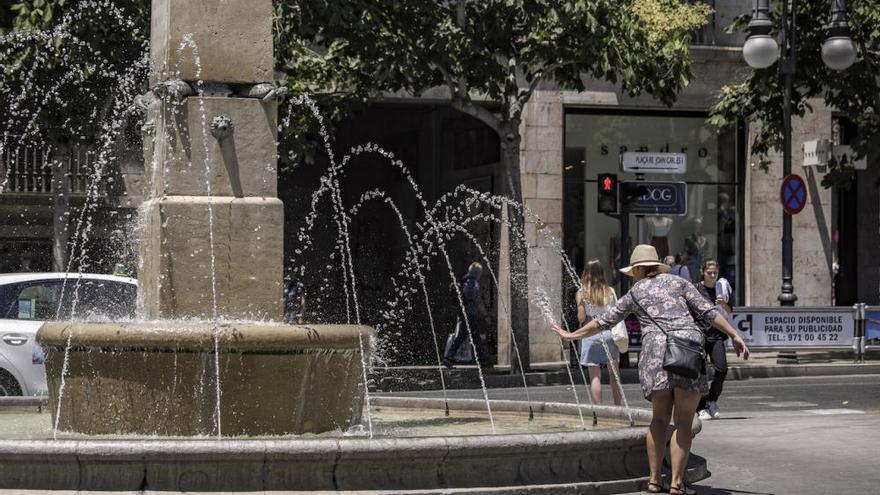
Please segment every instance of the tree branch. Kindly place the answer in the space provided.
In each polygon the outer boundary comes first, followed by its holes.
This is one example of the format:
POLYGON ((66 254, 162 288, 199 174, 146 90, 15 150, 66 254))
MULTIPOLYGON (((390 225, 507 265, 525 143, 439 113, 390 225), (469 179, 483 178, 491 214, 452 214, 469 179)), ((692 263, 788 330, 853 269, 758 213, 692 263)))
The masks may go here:
POLYGON ((516 98, 516 102, 511 117, 514 118, 519 119, 525 106, 540 83, 545 79, 545 75, 549 74, 557 69, 566 65, 570 65, 577 62, 570 62, 568 63, 556 63, 540 69, 535 72, 531 82, 527 88, 519 91, 516 98))
POLYGON ((495 132, 500 134, 501 128, 501 122, 494 114, 484 107, 476 104, 470 99, 463 101, 457 98, 452 98, 451 103, 452 107, 461 112, 471 116, 479 120, 494 130, 495 132))
POLYGON ((497 133, 500 133, 500 120, 487 109, 474 103, 471 98, 467 90, 466 85, 454 79, 450 73, 442 64, 434 62, 433 64, 443 76, 450 91, 450 102, 452 107, 461 112, 471 116, 479 120, 491 128, 497 133))
POLYGON ((440 71, 450 91, 450 97, 454 99, 458 92, 458 83, 452 77, 448 70, 440 63, 434 62, 433 64, 438 71, 440 71))

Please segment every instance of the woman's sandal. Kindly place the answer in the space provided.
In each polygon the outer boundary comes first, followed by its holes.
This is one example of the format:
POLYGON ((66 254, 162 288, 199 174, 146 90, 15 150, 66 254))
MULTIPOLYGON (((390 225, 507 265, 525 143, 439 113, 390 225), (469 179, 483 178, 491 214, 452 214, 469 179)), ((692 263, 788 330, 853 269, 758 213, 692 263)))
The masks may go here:
POLYGON ((667 492, 666 488, 661 484, 663 483, 648 482, 646 489, 647 493, 663 493, 667 492))
POLYGON ((670 486, 669 491, 669 495, 696 495, 696 490, 687 486, 686 484, 683 484, 678 487, 670 486))

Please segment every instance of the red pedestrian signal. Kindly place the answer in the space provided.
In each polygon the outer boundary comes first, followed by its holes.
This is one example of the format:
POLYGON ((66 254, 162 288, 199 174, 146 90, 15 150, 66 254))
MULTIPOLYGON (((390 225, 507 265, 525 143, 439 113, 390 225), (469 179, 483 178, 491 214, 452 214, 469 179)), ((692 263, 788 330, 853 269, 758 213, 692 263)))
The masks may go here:
POLYGON ((598 200, 597 209, 599 213, 613 214, 618 212, 618 183, 616 174, 598 174, 597 178, 598 188, 598 200))

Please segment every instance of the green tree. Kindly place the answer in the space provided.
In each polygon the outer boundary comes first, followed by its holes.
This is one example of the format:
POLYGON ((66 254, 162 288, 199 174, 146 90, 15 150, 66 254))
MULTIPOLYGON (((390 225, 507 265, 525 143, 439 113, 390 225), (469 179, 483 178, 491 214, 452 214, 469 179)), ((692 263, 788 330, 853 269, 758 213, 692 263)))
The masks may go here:
MULTIPOLYGON (((441 2, 426 0, 401 2, 396 0, 298 0, 299 33, 313 49, 353 62, 374 88, 386 91, 407 91, 415 95, 434 87, 445 87, 452 107, 478 119, 499 133, 505 196, 522 204, 519 155, 522 112, 537 87, 545 81, 564 89, 584 90, 584 76, 615 82, 630 96, 647 92, 669 105, 689 79, 688 32, 704 23, 707 7, 670 0, 462 0, 441 2), (501 107, 497 112, 479 103, 477 96, 496 102, 501 107)), ((525 242, 521 235, 513 235, 511 245, 511 317, 517 342, 528 342, 528 316, 525 242)), ((509 217, 513 233, 522 232, 523 216, 512 207, 509 217)))
POLYGON ((114 3, 101 1, 87 7, 73 0, 23 0, 3 9, 5 15, 15 14, 12 31, 4 37, 0 47, 4 64, 0 73, 0 114, 4 133, 24 134, 34 141, 42 141, 51 145, 69 141, 88 141, 102 137, 111 118, 122 98, 129 100, 143 87, 148 69, 145 56, 148 31, 149 1, 142 0, 114 3))
MULTIPOLYGON (((845 71, 838 72, 826 67, 821 59, 821 45, 827 37, 827 27, 830 22, 830 1, 799 1, 796 16, 798 30, 797 62, 792 99, 792 115, 804 116, 809 109, 808 98, 823 98, 826 104, 847 117, 858 126, 858 135, 852 145, 859 156, 877 156, 880 151, 880 0, 850 0, 847 4, 851 36, 859 52, 859 57, 854 65, 845 71)), ((766 154, 772 150, 781 150, 783 130, 783 85, 777 62, 770 68, 752 71, 741 82, 724 87, 721 96, 711 112, 710 122, 720 126, 734 125, 737 121, 746 120, 758 126, 751 152, 767 163, 766 154)), ((848 164, 831 163, 822 183, 827 187, 835 185, 848 189, 856 171, 848 164)), ((744 16, 731 26, 730 30, 745 30, 749 18, 744 16)), ((771 15, 775 28, 781 25, 779 2, 771 15)))

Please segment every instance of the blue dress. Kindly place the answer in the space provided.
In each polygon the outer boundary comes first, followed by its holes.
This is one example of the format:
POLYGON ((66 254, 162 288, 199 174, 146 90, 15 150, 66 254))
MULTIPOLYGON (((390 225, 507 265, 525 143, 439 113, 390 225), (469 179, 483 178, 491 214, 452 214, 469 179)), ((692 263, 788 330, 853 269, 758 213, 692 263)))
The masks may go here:
MULTIPOLYGON (((598 334, 581 340, 580 364, 584 366, 593 365, 607 365, 610 356, 612 360, 619 360, 620 353, 612 338, 612 334, 610 330, 606 330, 598 334), (605 344, 603 347, 603 340, 605 344)), ((603 307, 599 307, 594 305, 589 302, 584 294, 580 298, 581 304, 584 308, 587 319, 583 324, 600 315, 615 305, 617 301, 616 295, 611 288, 612 295, 607 304, 603 307)))

